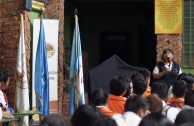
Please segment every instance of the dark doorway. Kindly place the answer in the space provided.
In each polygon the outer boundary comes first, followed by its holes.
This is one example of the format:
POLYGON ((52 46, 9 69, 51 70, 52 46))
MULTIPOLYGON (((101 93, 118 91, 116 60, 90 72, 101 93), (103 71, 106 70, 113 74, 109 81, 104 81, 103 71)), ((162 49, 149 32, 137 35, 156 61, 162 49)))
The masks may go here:
POLYGON ((100 62, 102 62, 109 58, 115 54, 125 61, 125 62, 130 63, 131 61, 130 57, 129 56, 130 52, 131 54, 130 47, 130 33, 126 32, 115 32, 111 33, 101 33, 100 50, 100 62))

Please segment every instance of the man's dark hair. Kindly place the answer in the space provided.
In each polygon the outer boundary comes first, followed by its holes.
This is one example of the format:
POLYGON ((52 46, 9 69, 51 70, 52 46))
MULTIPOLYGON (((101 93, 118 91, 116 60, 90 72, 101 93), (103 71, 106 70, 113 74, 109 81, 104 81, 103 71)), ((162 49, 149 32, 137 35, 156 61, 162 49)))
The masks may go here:
POLYGON ((114 77, 111 81, 109 86, 110 90, 110 94, 112 94, 116 96, 118 96, 122 95, 122 93, 126 92, 127 88, 127 86, 129 83, 129 82, 126 76, 118 76, 114 77))
POLYGON ((139 78, 143 79, 144 80, 145 80, 144 76, 140 73, 138 72, 133 74, 132 73, 131 80, 134 81, 134 79, 139 78))
POLYGON ((130 96, 127 100, 125 104, 125 112, 129 111, 133 112, 137 114, 137 112, 141 109, 143 109, 145 111, 148 109, 149 105, 148 100, 143 97, 144 96, 133 95, 135 96, 130 96))
POLYGON ((139 69, 139 73, 141 73, 144 77, 144 79, 146 79, 150 77, 151 75, 150 71, 148 69, 144 68, 140 70, 139 69))
POLYGON ((6 83, 8 79, 10 76, 8 72, 6 71, 0 71, 0 82, 2 82, 6 83))
POLYGON ((183 80, 187 83, 187 86, 188 90, 191 90, 194 83, 194 78, 193 77, 189 75, 185 75, 182 79, 183 80))
POLYGON ((190 90, 186 92, 184 104, 187 105, 194 107, 194 90, 190 90))
POLYGON ((168 91, 166 90, 168 90, 167 85, 167 83, 163 80, 159 80, 152 82, 152 84, 151 93, 155 93, 158 94, 159 97, 163 100, 164 100, 168 97, 167 96, 168 91))
POLYGON ((178 98, 183 97, 187 91, 187 85, 185 81, 181 80, 177 80, 174 84, 172 90, 174 95, 178 98))
POLYGON ((108 99, 108 95, 104 90, 100 89, 96 89, 93 93, 91 97, 91 99, 92 105, 97 106, 101 105, 105 105, 106 104, 108 99))
POLYGON ((145 82, 146 81, 140 78, 136 78, 133 82, 133 92, 137 95, 144 95, 142 94, 146 91, 147 87, 147 83, 145 82))
POLYGON ((68 126, 68 124, 64 116, 62 115, 56 114, 53 114, 49 115, 43 119, 43 122, 42 120, 40 126, 68 126))

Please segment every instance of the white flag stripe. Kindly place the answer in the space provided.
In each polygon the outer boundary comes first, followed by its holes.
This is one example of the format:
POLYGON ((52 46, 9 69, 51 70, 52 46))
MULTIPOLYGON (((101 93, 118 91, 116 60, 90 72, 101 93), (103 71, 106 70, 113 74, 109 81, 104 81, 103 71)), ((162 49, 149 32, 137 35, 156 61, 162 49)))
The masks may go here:
MULTIPOLYGON (((18 49, 17 55, 16 72, 16 85, 17 83, 16 90, 16 105, 17 111, 28 110, 29 110, 29 95, 28 82, 27 77, 26 60, 26 55, 25 44, 24 31, 24 27, 23 16, 21 13, 20 26, 20 37, 18 49)), ((29 121, 27 116, 25 117, 24 118, 24 122, 27 126, 29 121)))

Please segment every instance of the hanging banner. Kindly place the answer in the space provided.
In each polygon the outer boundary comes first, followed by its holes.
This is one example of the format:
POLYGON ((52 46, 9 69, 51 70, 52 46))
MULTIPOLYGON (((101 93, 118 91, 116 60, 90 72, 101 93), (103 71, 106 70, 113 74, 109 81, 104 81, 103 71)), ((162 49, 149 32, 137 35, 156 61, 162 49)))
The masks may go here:
MULTIPOLYGON (((43 21, 45 33, 46 47, 47 52, 48 68, 49 75, 50 93, 50 112, 53 111, 51 106, 53 106, 52 103, 55 104, 55 109, 57 109, 56 104, 57 106, 58 100, 58 34, 59 24, 59 20, 45 19, 41 20, 43 21)), ((38 42, 40 26, 40 20, 38 19, 34 19, 33 28, 33 58, 32 62, 33 66, 32 73, 32 108, 35 109, 36 107, 35 99, 34 82, 34 75, 35 67, 36 53, 38 42)), ((57 110, 53 110, 56 111, 58 111, 57 110)))
POLYGON ((178 34, 182 33, 182 0, 155 0, 155 34, 178 34))

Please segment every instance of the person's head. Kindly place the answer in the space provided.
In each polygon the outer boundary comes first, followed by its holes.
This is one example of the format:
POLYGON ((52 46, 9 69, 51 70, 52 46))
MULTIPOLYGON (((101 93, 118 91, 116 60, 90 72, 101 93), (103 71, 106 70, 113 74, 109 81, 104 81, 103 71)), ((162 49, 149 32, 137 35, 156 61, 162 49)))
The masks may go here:
POLYGON ((151 95, 147 97, 147 99, 149 103, 149 111, 152 113, 158 113, 162 114, 163 107, 162 102, 160 98, 157 94, 151 94, 151 95))
POLYGON ((142 118, 148 114, 148 110, 149 104, 147 100, 147 99, 144 98, 144 97, 136 95, 132 96, 130 96, 127 100, 125 104, 125 112, 129 111, 133 112, 138 115, 138 116, 142 118))
POLYGON ((56 114, 52 114, 50 115, 49 115, 42 120, 40 126, 68 126, 68 124, 64 116, 62 115, 56 114))
POLYGON ((175 120, 175 124, 178 125, 188 122, 190 122, 194 123, 194 110, 192 109, 184 109, 180 111, 175 120))
POLYGON ((127 87, 128 84, 129 86, 129 81, 127 77, 125 76, 115 76, 110 82, 109 89, 110 87, 110 94, 117 96, 122 96, 126 93, 127 87))
POLYGON ((149 70, 145 68, 144 68, 140 70, 139 69, 139 73, 141 73, 144 77, 144 78, 147 83, 148 86, 150 83, 150 78, 151 74, 149 70))
POLYGON ((172 89, 173 95, 177 98, 183 98, 184 97, 186 92, 187 92, 187 85, 185 81, 181 80, 177 80, 174 84, 172 89))
POLYGON ((182 78, 185 78, 183 77, 189 75, 186 73, 182 73, 178 75, 177 80, 182 80, 182 78))
POLYGON ((131 79, 133 83, 134 79, 139 78, 143 79, 144 80, 145 80, 144 76, 140 73, 138 72, 133 74, 132 73, 131 79))
POLYGON ((139 95, 144 95, 142 94, 146 91, 147 87, 147 83, 145 82, 146 81, 140 78, 136 78, 135 80, 134 78, 133 85, 133 90, 134 94, 139 95))
POLYGON ((108 94, 102 89, 96 89, 93 93, 91 97, 91 99, 92 105, 96 106, 105 105, 107 104, 108 96, 108 94))
POLYGON ((171 62, 173 58, 173 51, 170 49, 165 49, 162 54, 161 58, 164 62, 168 62, 168 56, 171 62))
POLYGON ((151 94, 152 93, 156 93, 162 100, 166 100, 167 96, 167 83, 163 80, 159 80, 152 82, 151 94))
POLYGON ((92 126, 118 126, 115 120, 109 117, 105 116, 102 116, 96 120, 92 126))
POLYGON ((187 105, 194 107, 194 90, 191 90, 187 91, 185 95, 185 99, 184 104, 187 105))
POLYGON ((129 84, 127 84, 127 89, 125 94, 124 97, 128 98, 129 96, 133 94, 133 84, 130 78, 127 77, 127 78, 129 82, 129 84))
POLYGON ((78 108, 73 115, 71 119, 71 122, 72 126, 92 126, 93 124, 96 120, 96 119, 101 118, 99 117, 103 115, 102 114, 99 109, 98 109, 95 107, 88 105, 82 105, 78 107, 78 108))
POLYGON ((8 72, 6 71, 0 71, 0 89, 4 90, 8 88, 7 87, 9 86, 10 77, 8 72))
POLYGON ((186 122, 188 123, 184 123, 176 126, 194 126, 194 123, 190 122, 186 122))
POLYGON ((187 83, 187 86, 188 90, 194 90, 194 78, 193 77, 189 75, 185 75, 182 79, 183 80, 187 83))
POLYGON ((174 126, 172 122, 166 117, 161 114, 157 113, 150 113, 150 114, 146 116, 146 117, 142 119, 139 125, 140 126, 174 126))

